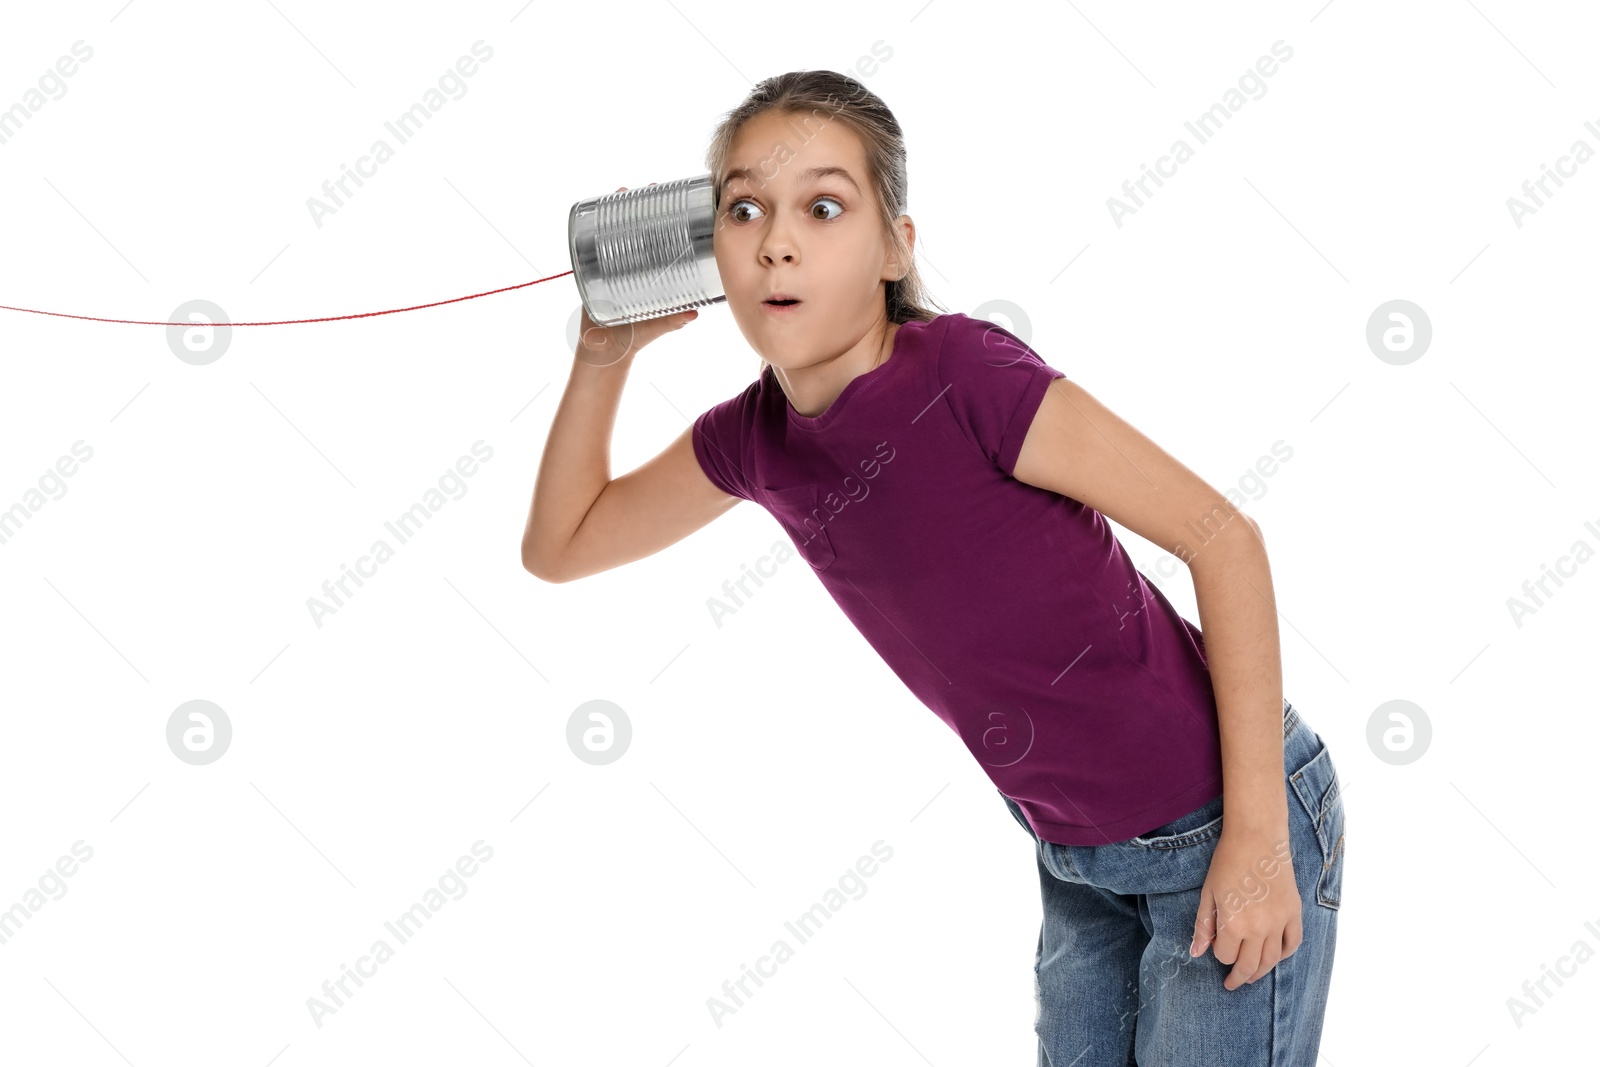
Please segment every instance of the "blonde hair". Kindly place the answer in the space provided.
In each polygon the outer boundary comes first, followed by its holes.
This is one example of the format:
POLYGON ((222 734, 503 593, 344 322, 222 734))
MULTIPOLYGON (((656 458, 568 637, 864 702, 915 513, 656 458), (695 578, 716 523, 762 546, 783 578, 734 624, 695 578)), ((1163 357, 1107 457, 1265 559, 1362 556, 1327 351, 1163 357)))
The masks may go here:
MULTIPOLYGON (((744 101, 724 116, 714 131, 706 156, 706 166, 711 171, 717 210, 721 208, 721 192, 734 141, 744 124, 768 111, 809 115, 824 111, 857 134, 864 148, 868 183, 887 237, 907 269, 902 278, 885 282, 885 310, 889 322, 930 321, 948 310, 933 301, 920 276, 911 246, 895 220, 906 212, 908 182, 905 140, 901 127, 884 102, 853 77, 828 70, 794 71, 765 79, 754 87, 744 101)), ((769 366, 763 358, 759 374, 769 366)))

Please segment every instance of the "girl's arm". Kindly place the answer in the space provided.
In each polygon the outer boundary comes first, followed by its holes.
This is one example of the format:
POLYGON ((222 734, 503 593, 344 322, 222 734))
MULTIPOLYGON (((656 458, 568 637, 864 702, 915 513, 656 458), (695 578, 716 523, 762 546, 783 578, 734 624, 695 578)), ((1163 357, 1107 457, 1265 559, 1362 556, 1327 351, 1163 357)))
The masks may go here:
POLYGON ((1264 544, 1258 526, 1199 477, 1065 378, 1052 382, 1025 437, 1014 471, 1016 477, 1077 499, 1178 555, 1188 565, 1194 582, 1218 713, 1224 793, 1224 823, 1200 895, 1189 956, 1211 949, 1218 962, 1232 967, 1223 984, 1229 990, 1257 980, 1298 949, 1303 937, 1302 905, 1291 864, 1264 866, 1287 853, 1289 833, 1282 730, 1283 702, 1275 603, 1264 544), (1257 870, 1269 880, 1269 891, 1238 910, 1222 904, 1239 886, 1258 882, 1257 870))
POLYGON ((1193 579, 1218 712, 1228 836, 1287 836, 1288 807, 1283 775, 1281 662, 1274 596, 1263 539, 1256 523, 1188 468, 1069 379, 1053 380, 1026 434, 1014 468, 1015 478, 1076 499, 1178 556, 1188 565, 1193 579))
POLYGON ((580 345, 565 390, 552 423, 540 465, 521 545, 523 568, 547 582, 566 582, 624 564, 660 551, 710 522, 740 500, 716 487, 704 473, 693 452, 690 427, 653 459, 615 480, 610 475, 610 442, 622 390, 635 356, 648 341, 697 317, 695 311, 608 330, 594 327, 585 313, 583 336, 594 346, 580 345))

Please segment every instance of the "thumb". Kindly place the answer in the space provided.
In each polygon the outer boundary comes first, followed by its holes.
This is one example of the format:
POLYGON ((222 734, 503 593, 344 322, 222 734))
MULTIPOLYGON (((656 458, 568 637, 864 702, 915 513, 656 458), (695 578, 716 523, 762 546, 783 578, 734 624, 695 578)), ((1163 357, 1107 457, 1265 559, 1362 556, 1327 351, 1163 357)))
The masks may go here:
POLYGON ((698 312, 692 311, 680 312, 644 320, 636 324, 637 334, 640 344, 647 343, 679 329, 698 317, 698 312))
POLYGON ((1195 924, 1193 936, 1189 952, 1191 957, 1202 955, 1213 942, 1216 934, 1216 919, 1214 898, 1208 886, 1202 891, 1200 905, 1195 924))

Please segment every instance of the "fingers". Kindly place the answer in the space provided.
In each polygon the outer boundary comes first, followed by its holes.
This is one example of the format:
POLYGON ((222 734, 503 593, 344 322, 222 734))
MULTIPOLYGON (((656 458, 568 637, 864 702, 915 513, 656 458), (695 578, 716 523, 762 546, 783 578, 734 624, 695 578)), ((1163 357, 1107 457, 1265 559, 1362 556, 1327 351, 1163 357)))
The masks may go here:
POLYGON ((1252 940, 1242 944, 1234 966, 1224 983, 1226 989, 1235 990, 1266 972, 1261 965, 1264 941, 1252 940))
POLYGON ((651 321, 658 326, 651 333, 652 338, 666 332, 670 332, 681 328, 698 317, 698 312, 693 310, 660 317, 651 321))
MULTIPOLYGON (((1211 939, 1211 948, 1214 956, 1219 963, 1230 966, 1240 962, 1244 957, 1245 939, 1241 936, 1236 922, 1231 923, 1224 921, 1217 928, 1211 939)), ((1256 956, 1247 962, 1253 963, 1259 957, 1259 941, 1256 956)))
POLYGON ((1231 969, 1224 979, 1224 988, 1233 991, 1263 978, 1298 949, 1303 939, 1303 922, 1298 914, 1292 916, 1282 928, 1262 934, 1253 934, 1237 922, 1219 921, 1215 897, 1208 886, 1203 888, 1190 949, 1190 958, 1202 955, 1208 946, 1218 963, 1231 969))
POLYGON ((1255 981, 1264 977, 1282 960, 1282 939, 1281 935, 1268 937, 1263 940, 1261 957, 1250 980, 1255 981))
POLYGON ((698 311, 691 311, 655 316, 632 324, 631 348, 638 349, 652 343, 666 334, 679 330, 698 317, 698 311))
POLYGON ((1216 932, 1216 917, 1214 900, 1208 890, 1202 893, 1200 908, 1196 919, 1190 951, 1190 957, 1200 956, 1213 943, 1216 932))
POLYGON ((1283 948, 1280 959, 1287 958, 1297 951, 1303 940, 1303 922, 1297 913, 1285 928, 1283 939, 1283 948))

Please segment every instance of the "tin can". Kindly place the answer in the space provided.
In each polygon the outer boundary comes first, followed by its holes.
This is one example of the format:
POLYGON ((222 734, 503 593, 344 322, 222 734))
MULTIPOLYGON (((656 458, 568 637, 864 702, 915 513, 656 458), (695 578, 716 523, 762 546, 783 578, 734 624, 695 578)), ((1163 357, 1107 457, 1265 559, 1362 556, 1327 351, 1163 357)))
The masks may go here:
POLYGON ((585 310, 597 326, 614 326, 726 301, 713 250, 715 199, 710 173, 587 198, 574 204, 569 215, 569 250, 573 272, 585 310))

